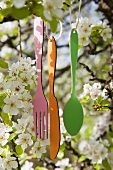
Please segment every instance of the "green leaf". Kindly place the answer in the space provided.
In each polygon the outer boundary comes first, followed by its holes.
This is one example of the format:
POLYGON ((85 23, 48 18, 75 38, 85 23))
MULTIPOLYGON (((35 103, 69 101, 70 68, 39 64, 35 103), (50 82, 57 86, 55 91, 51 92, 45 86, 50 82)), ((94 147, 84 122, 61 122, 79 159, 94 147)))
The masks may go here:
POLYGON ((5 81, 9 81, 7 80, 11 79, 11 76, 6 76, 5 79, 5 81))
POLYGON ((104 166, 106 170, 112 170, 111 167, 108 162, 106 158, 105 160, 102 161, 102 165, 104 166))
POLYGON ((20 155, 22 155, 24 153, 24 149, 20 146, 22 145, 16 145, 15 149, 17 154, 20 155))
POLYGON ((57 30, 57 26, 58 24, 56 19, 54 17, 50 23, 50 27, 52 32, 55 32, 57 30))
POLYGON ((80 50, 83 46, 84 45, 78 45, 78 50, 80 50))
POLYGON ((67 168, 64 170, 74 170, 74 168, 70 167, 72 168, 67 168))
POLYGON ((63 8, 64 10, 68 10, 70 8, 65 4, 64 3, 63 8))
POLYGON ((6 97, 6 95, 4 94, 2 95, 0 95, 0 108, 2 108, 4 104, 4 100, 6 97))
POLYGON ((47 169, 43 167, 39 167, 39 166, 34 169, 36 170, 47 170, 47 169))
POLYGON ((2 112, 1 114, 2 120, 3 118, 4 123, 9 124, 7 125, 12 126, 12 124, 11 117, 9 113, 6 113, 2 112))
POLYGON ((97 164, 95 164, 92 166, 96 169, 94 170, 100 170, 101 166, 97 164))
POLYGON ((86 102, 91 98, 89 97, 91 96, 87 95, 81 99, 80 102, 82 104, 86 102))
POLYGON ((102 105, 100 106, 109 106, 110 104, 111 103, 107 100, 102 100, 100 104, 102 105))
POLYGON ((5 16, 11 13, 11 7, 9 8, 1 9, 0 12, 0 16, 1 14, 5 16))
POLYGON ((60 144, 60 148, 59 151, 61 152, 65 151, 65 145, 63 143, 61 146, 60 144))
POLYGON ((82 161, 86 160, 86 156, 82 155, 78 160, 78 162, 82 162, 82 161))
POLYGON ((101 110, 110 111, 110 109, 106 106, 101 108, 103 109, 101 110))
POLYGON ((113 133, 109 131, 107 133, 109 137, 113 138, 113 133))
POLYGON ((111 43, 113 41, 112 38, 108 38, 107 41, 107 42, 111 43))
POLYGON ((24 88, 29 91, 30 89, 30 85, 29 84, 24 88))
POLYGON ((65 0, 65 3, 70 6, 74 6, 73 5, 70 0, 65 0))
POLYGON ((0 12, 0 22, 2 22, 4 18, 4 14, 3 16, 0 12))
POLYGON ((58 160, 59 159, 62 159, 64 156, 64 152, 59 151, 57 155, 58 160))
POLYGON ((22 19, 27 17, 28 15, 29 17, 30 12, 27 7, 23 7, 18 9, 14 7, 12 7, 12 16, 17 19, 22 19))
POLYGON ((98 43, 99 39, 96 37, 90 37, 90 38, 96 45, 98 43))
POLYGON ((8 145, 6 145, 4 146, 3 147, 4 150, 1 155, 4 159, 7 155, 8 154, 10 153, 10 147, 8 145))
POLYGON ((6 69, 8 68, 8 63, 2 60, 0 60, 0 67, 6 69))
POLYGON ((102 30, 104 29, 100 26, 94 26, 93 28, 92 26, 92 31, 102 30))
POLYGON ((42 18, 43 14, 43 6, 40 4, 36 4, 38 5, 33 6, 32 11, 32 13, 36 15, 37 16, 41 16, 42 18))
POLYGON ((15 133, 11 133, 13 134, 10 134, 8 141, 10 141, 16 137, 18 135, 15 133))

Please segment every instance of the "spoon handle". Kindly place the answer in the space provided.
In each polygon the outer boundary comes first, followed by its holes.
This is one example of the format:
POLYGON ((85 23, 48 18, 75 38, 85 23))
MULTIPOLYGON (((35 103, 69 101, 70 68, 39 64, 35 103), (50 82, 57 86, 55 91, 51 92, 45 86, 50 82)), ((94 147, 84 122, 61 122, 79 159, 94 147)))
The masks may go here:
POLYGON ((71 65, 72 79, 72 94, 76 94, 75 87, 76 73, 77 62, 78 52, 78 34, 76 30, 74 29, 76 28, 72 29, 70 37, 70 46, 71 60, 71 65))

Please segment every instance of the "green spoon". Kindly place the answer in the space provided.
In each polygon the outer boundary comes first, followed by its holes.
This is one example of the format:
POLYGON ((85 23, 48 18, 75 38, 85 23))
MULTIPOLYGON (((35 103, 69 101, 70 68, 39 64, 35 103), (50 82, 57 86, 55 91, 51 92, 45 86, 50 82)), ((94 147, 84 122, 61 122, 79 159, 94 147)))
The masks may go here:
POLYGON ((75 86, 75 82, 76 76, 75 78, 76 73, 76 69, 78 53, 78 35, 76 30, 74 29, 72 29, 70 37, 70 46, 71 60, 72 68, 71 66, 72 76, 72 92, 71 97, 67 103, 66 104, 64 108, 63 115, 64 124, 67 131, 71 136, 75 136, 79 131, 83 123, 83 110, 81 105, 77 98, 76 93, 75 86))

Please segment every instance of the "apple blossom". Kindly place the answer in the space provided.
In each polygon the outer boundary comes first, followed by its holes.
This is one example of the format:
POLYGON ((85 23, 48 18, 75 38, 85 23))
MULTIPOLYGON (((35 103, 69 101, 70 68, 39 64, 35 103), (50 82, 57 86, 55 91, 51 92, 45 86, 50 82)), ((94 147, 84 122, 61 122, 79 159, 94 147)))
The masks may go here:
POLYGON ((37 158, 41 158, 42 154, 45 153, 46 153, 46 147, 45 146, 41 146, 39 141, 38 141, 36 142, 35 142, 34 146, 32 148, 32 153, 36 153, 37 158))
POLYGON ((18 138, 18 140, 17 138, 15 142, 17 145, 21 145, 25 150, 29 144, 30 147, 33 143, 32 138, 31 140, 31 136, 28 132, 27 134, 23 133, 19 135, 18 138))
POLYGON ((12 170, 12 168, 15 169, 19 166, 18 165, 16 159, 16 158, 9 155, 7 155, 7 156, 4 160, 4 168, 10 170, 12 170))
POLYGON ((6 98, 4 99, 5 105, 3 108, 3 111, 6 113, 10 113, 12 115, 17 115, 19 113, 19 109, 23 107, 22 101, 18 100, 18 96, 17 95, 13 95, 8 98, 6 98))

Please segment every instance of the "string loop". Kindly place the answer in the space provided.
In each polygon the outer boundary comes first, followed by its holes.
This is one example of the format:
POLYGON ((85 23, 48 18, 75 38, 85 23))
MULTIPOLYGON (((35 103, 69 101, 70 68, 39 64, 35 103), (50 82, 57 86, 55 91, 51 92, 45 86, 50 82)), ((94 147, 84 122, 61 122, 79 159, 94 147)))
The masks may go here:
MULTIPOLYGON (((61 37, 62 31, 63 33, 62 23, 63 22, 59 21, 60 25, 60 32, 58 37, 54 39, 57 40, 61 37)), ((50 37, 48 31, 48 26, 46 21, 46 35, 49 41, 50 37)))

